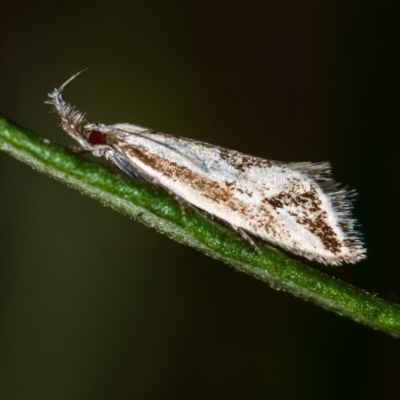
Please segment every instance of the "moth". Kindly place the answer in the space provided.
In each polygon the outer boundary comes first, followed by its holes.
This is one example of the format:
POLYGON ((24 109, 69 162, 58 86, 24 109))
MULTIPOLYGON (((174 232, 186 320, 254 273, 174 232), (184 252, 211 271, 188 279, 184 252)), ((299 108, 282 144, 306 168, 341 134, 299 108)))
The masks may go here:
POLYGON ((195 140, 162 133, 140 126, 124 123, 110 125, 87 123, 83 114, 63 100, 62 91, 80 72, 49 94, 49 103, 53 106, 61 121, 62 128, 79 143, 83 151, 87 151, 96 156, 103 156, 129 177, 141 179, 151 184, 162 188, 179 199, 225 223, 253 243, 253 238, 257 238, 297 255, 329 265, 338 265, 344 262, 354 263, 366 257, 366 252, 360 237, 355 228, 356 222, 351 214, 353 194, 332 180, 330 164, 326 162, 316 163, 305 162, 287 163, 263 159, 195 140))

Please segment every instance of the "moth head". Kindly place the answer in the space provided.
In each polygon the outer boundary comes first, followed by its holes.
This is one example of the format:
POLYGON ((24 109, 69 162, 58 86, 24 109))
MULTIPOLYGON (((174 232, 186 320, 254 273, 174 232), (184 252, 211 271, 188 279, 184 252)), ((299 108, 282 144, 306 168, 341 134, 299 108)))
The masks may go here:
POLYGON ((105 132, 107 128, 102 124, 86 124, 83 128, 83 135, 88 144, 92 147, 94 147, 98 145, 102 145, 106 144, 106 134, 105 132))
POLYGON ((87 141, 93 146, 104 144, 104 139, 103 134, 100 130, 96 129, 90 129, 89 131, 88 129, 86 133, 87 137, 87 141))

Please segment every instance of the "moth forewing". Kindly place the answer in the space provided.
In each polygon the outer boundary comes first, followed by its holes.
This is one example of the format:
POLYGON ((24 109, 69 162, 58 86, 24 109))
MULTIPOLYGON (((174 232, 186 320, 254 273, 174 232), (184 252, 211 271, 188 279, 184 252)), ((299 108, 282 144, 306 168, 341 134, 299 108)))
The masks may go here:
POLYGON ((64 102, 62 95, 65 84, 48 95, 51 103, 60 117, 63 129, 78 141, 80 145, 97 156, 104 156, 126 174, 132 177, 137 177, 163 188, 176 197, 217 218, 241 233, 245 238, 249 234, 298 255, 327 264, 336 265, 346 262, 353 263, 365 257, 365 251, 358 233, 354 230, 355 222, 351 215, 352 202, 348 193, 332 180, 329 163, 288 163, 266 160, 198 141, 165 134, 132 124, 120 124, 110 125, 85 123, 83 114, 64 102))

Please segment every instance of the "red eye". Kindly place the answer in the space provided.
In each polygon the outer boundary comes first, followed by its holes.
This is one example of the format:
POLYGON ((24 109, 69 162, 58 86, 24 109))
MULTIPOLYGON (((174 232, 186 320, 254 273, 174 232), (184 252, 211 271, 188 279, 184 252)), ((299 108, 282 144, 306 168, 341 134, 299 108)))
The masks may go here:
POLYGON ((95 145, 102 144, 103 142, 103 136, 101 132, 93 130, 93 131, 90 132, 88 139, 91 145, 95 145))

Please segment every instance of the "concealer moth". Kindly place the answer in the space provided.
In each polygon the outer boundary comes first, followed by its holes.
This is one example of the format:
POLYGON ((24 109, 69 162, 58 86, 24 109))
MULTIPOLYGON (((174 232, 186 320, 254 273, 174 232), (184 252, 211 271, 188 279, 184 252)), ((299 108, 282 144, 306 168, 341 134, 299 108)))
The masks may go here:
POLYGON ((297 255, 329 265, 338 265, 344 262, 354 263, 366 257, 366 252, 359 234, 355 228, 356 222, 351 214, 353 193, 341 187, 331 177, 330 164, 326 162, 316 163, 305 162, 289 163, 267 160, 191 139, 164 134, 144 127, 126 123, 109 125, 87 123, 83 114, 63 100, 62 91, 80 72, 66 81, 61 87, 52 91, 47 102, 53 106, 61 121, 62 128, 79 143, 83 151, 87 151, 98 157, 103 156, 129 177, 141 179, 151 184, 162 188, 180 200, 189 204, 225 223, 253 243, 253 239, 257 238, 297 255))

